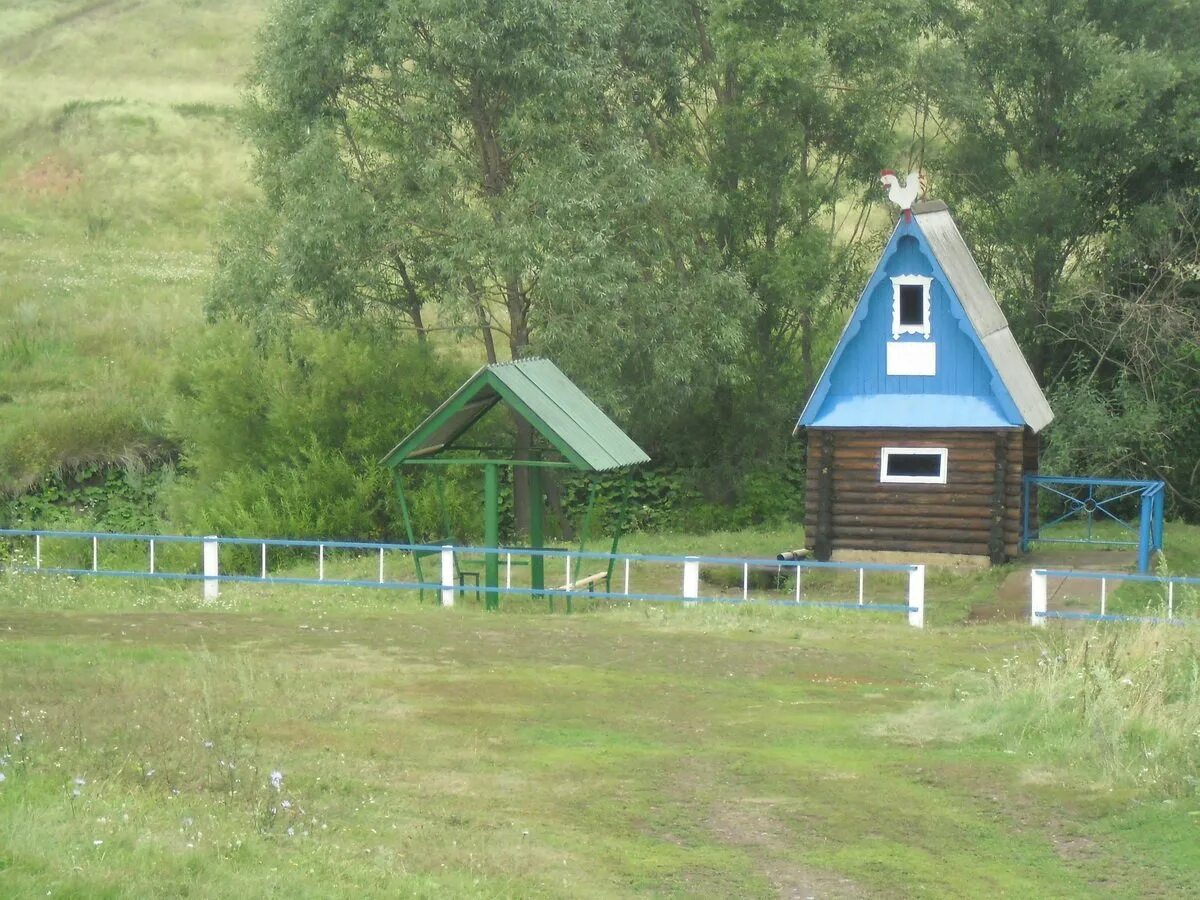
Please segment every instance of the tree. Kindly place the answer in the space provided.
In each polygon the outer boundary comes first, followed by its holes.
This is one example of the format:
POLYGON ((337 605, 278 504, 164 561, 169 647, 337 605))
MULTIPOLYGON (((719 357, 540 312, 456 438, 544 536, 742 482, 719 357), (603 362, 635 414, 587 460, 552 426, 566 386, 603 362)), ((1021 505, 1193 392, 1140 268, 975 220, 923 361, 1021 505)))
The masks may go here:
MULTIPOLYGON (((252 79, 250 129, 263 200, 225 246, 209 307, 215 315, 235 315, 269 329, 296 314, 329 322, 368 315, 425 334, 437 328, 479 337, 487 360, 550 354, 617 415, 632 415, 644 426, 712 385, 738 343, 749 304, 740 277, 715 265, 693 236, 712 199, 701 178, 651 155, 621 84, 621 42, 629 36, 625 10, 604 0, 400 0, 284 0, 271 17, 252 79)), ((531 434, 522 423, 517 435, 519 451, 530 446, 531 434)))
MULTIPOLYGON (((921 69, 930 75, 930 89, 946 125, 936 156, 944 194, 952 200, 980 250, 980 260, 1009 315, 1036 374, 1044 381, 1057 377, 1071 358, 1062 341, 1080 312, 1069 300, 1071 276, 1092 269, 1105 251, 1109 237, 1147 205, 1159 204, 1178 184, 1174 183, 1181 166, 1197 149, 1195 124, 1185 125, 1188 110, 1195 116, 1195 65, 1180 62, 1187 54, 1162 42, 1160 15, 1134 15, 1115 4, 1072 0, 1001 0, 995 3, 952 2, 940 9, 938 38, 924 49, 921 69)), ((1192 26, 1200 25, 1194 11, 1185 15, 1192 26)))
POLYGON ((743 274, 756 304, 736 366, 740 376, 725 383, 712 413, 674 430, 675 442, 690 454, 744 472, 746 459, 781 461, 788 447, 791 422, 816 379, 818 365, 860 283, 867 256, 864 246, 880 168, 895 163, 896 127, 909 116, 905 87, 911 81, 906 65, 918 34, 913 4, 893 1, 846 5, 832 2, 794 3, 783 0, 723 0, 707 4, 690 1, 646 6, 639 27, 657 35, 654 45, 671 49, 627 67, 647 74, 634 83, 652 114, 644 125, 658 156, 680 160, 704 175, 720 200, 699 233, 726 270, 743 274), (910 40, 897 40, 897 25, 910 28, 910 40))

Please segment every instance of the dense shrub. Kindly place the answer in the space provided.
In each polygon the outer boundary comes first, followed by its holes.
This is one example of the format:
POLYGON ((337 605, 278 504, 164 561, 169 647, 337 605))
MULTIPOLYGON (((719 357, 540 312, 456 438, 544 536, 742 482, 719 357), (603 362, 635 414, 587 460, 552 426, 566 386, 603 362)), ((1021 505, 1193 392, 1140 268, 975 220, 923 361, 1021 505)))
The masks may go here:
MULTIPOLYGON (((260 348, 233 326, 220 325, 182 361, 174 381, 177 397, 173 424, 186 444, 182 473, 167 497, 172 526, 186 531, 240 535, 376 540, 404 538, 389 471, 379 466, 378 461, 468 375, 468 370, 439 356, 413 341, 389 339, 369 330, 296 330, 287 341, 260 348)), ((405 483, 420 540, 444 537, 444 509, 457 532, 469 536, 478 518, 478 500, 470 500, 471 485, 461 473, 449 473, 442 491, 425 472, 406 472, 405 483)))

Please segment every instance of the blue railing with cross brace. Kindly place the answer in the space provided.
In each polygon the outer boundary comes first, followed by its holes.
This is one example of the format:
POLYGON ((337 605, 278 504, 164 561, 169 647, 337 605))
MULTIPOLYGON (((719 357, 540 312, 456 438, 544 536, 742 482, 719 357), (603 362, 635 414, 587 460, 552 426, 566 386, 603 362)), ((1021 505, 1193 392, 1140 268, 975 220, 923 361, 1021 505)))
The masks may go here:
POLYGON ((1161 481, 1061 476, 1026 475, 1023 480, 1022 549, 1027 551, 1032 543, 1064 543, 1138 547, 1138 572, 1148 573, 1152 552, 1162 550, 1165 483, 1161 481), (1083 536, 1046 535, 1045 530, 1069 521, 1078 521, 1084 524, 1083 536), (1042 522, 1039 502, 1045 491, 1060 504, 1060 514, 1042 522), (1097 530, 1097 523, 1115 523, 1120 534, 1128 534, 1130 539, 1107 536, 1097 530), (1137 521, 1122 516, 1121 509, 1132 506, 1133 498, 1137 498, 1137 521))

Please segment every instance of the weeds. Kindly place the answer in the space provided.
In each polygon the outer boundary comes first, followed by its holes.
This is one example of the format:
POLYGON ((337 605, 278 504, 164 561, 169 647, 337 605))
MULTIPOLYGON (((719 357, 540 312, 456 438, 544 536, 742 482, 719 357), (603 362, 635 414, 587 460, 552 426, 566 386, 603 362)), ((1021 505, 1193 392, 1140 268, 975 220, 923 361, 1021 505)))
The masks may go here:
POLYGON ((1093 784, 1133 785, 1164 796, 1200 796, 1196 775, 1200 768, 1200 651, 1193 635, 1175 626, 1148 625, 1124 627, 1103 626, 1084 632, 1067 629, 1051 631, 1031 654, 1014 653, 981 673, 964 673, 953 685, 949 705, 925 706, 890 722, 888 727, 913 738, 997 742, 1008 752, 1018 751, 1069 768, 1093 784))

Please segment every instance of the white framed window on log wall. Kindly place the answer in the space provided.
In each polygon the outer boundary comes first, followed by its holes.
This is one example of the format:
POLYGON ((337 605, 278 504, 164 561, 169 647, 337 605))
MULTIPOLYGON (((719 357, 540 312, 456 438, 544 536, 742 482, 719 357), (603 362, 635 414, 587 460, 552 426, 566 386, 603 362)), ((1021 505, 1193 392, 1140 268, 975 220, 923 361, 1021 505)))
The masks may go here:
POLYGON ((880 482, 887 483, 947 484, 948 448, 910 447, 883 447, 881 451, 880 470, 880 482))

